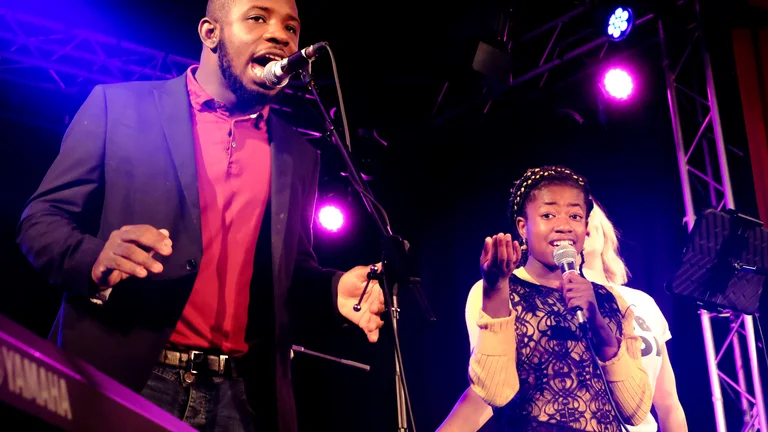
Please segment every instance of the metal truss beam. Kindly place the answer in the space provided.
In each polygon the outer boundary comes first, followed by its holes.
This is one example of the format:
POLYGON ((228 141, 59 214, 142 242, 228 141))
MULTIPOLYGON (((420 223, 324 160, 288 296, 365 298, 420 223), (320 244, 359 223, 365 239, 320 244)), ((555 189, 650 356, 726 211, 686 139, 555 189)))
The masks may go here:
MULTIPOLYGON (((21 83, 46 89, 70 92, 90 91, 95 85, 140 80, 162 80, 174 78, 182 74, 197 61, 141 46, 93 32, 69 28, 61 24, 0 8, 0 79, 21 83)), ((304 136, 312 138, 322 136, 319 132, 299 129, 304 136)), ((275 107, 289 112, 289 107, 275 107)), ((303 96, 314 99, 310 94, 303 96)), ((286 93, 293 93, 286 88, 286 93)))
MULTIPOLYGON (((727 148, 724 140, 710 56, 703 36, 698 0, 694 0, 692 13, 695 33, 690 44, 675 66, 670 61, 663 23, 659 21, 658 26, 667 85, 667 90, 685 209, 685 222, 689 231, 693 228, 697 208, 707 207, 735 209, 735 204, 728 165, 727 148), (686 67, 700 72, 704 79, 705 95, 698 91, 696 77, 684 74, 686 67), (695 108, 695 115, 684 116, 681 107, 690 102, 695 108), (705 185, 697 203, 692 188, 701 183, 705 185), (692 141, 686 142, 684 132, 697 131, 692 141)), ((700 315, 709 372, 716 428, 717 432, 727 432, 727 426, 722 394, 722 386, 738 394, 744 423, 740 430, 746 432, 760 431, 768 432, 766 421, 766 410, 759 367, 753 316, 732 312, 717 314, 700 309, 700 315), (712 328, 712 319, 726 319, 730 327, 730 332, 718 352, 714 339, 712 328), (718 365, 730 345, 733 351, 736 378, 732 379, 718 365), (744 366, 744 359, 741 342, 743 337, 746 342, 753 392, 749 392, 744 366)))
POLYGON ((6 10, 0 10, 0 56, 3 60, 0 69, 4 75, 18 75, 26 82, 52 85, 64 90, 73 88, 90 87, 97 84, 142 80, 158 80, 174 78, 187 70, 195 61, 137 45, 92 32, 69 28, 61 24, 6 10))

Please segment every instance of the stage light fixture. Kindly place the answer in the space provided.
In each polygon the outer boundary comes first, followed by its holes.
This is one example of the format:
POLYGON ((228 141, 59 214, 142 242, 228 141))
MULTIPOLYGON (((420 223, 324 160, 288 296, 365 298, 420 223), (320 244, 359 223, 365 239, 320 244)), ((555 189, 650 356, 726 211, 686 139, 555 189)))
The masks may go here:
POLYGON ((607 30, 608 37, 615 41, 623 40, 630 32, 634 21, 634 17, 631 9, 627 7, 623 7, 619 6, 611 11, 611 15, 609 16, 607 30))
POLYGON ((318 213, 318 220, 321 226, 327 230, 335 232, 341 228, 344 222, 344 218, 343 214, 339 208, 332 205, 326 205, 318 213))
POLYGON ((618 68, 613 68, 604 73, 603 83, 603 87, 606 93, 615 99, 624 100, 628 99, 628 98, 632 92, 634 85, 631 77, 625 70, 618 68))

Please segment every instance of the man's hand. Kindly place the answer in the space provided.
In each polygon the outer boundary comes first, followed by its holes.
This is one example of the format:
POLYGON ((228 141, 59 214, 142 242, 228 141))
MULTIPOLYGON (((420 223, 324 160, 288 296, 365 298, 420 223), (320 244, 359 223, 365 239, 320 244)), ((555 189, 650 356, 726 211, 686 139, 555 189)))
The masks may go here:
MULTIPOLYGON (((355 311, 354 306, 359 300, 365 286, 368 281, 367 276, 371 266, 357 266, 345 273, 341 278, 338 285, 337 304, 340 314, 364 330, 370 342, 377 342, 379 335, 379 329, 384 325, 380 317, 385 309, 383 291, 376 280, 371 281, 360 305, 362 309, 355 311)), ((381 262, 375 266, 381 270, 381 262)))
POLYGON ((159 273, 163 271, 163 265, 151 257, 156 253, 165 256, 172 254, 172 242, 166 229, 159 230, 149 225, 129 225, 112 232, 102 251, 93 266, 91 275, 94 282, 102 289, 111 288, 119 282, 131 276, 142 278, 147 276, 148 272, 159 273))

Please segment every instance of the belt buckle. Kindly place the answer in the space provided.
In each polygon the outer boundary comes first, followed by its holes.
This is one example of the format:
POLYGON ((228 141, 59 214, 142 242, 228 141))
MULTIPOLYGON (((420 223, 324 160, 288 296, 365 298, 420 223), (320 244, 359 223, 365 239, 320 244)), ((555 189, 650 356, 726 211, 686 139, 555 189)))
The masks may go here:
POLYGON ((188 354, 187 364, 186 365, 186 371, 184 374, 184 379, 187 383, 191 383, 194 379, 198 372, 194 367, 198 356, 203 355, 203 352, 191 350, 188 354))
POLYGON ((228 356, 226 355, 219 355, 218 358, 218 368, 217 373, 218 371, 219 375, 223 375, 225 371, 225 367, 228 356))

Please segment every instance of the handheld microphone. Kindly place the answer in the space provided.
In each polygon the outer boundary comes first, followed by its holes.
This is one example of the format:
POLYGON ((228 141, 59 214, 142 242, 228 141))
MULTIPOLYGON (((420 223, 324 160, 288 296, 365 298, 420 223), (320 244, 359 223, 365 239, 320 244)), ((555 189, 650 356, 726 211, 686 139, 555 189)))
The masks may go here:
POLYGON ((314 58, 318 56, 320 48, 327 46, 327 42, 320 42, 301 50, 279 61, 273 61, 264 66, 263 78, 270 87, 278 88, 285 86, 292 75, 306 67, 314 58))
MULTIPOLYGON (((553 254, 553 259, 560 269, 563 275, 564 279, 568 273, 578 274, 576 261, 578 254, 575 248, 571 245, 567 243, 561 243, 555 250, 553 254)), ((582 307, 574 307, 579 325, 586 325, 586 319, 582 309, 582 307)))
MULTIPOLYGON (((578 274, 576 262, 578 254, 575 248, 571 245, 567 243, 561 243, 555 250, 553 254, 553 258, 563 274, 564 279, 567 274, 572 272, 578 274)), ((577 306, 575 309, 579 329, 593 358, 596 365, 600 369, 600 365, 592 343, 592 336, 582 308, 577 306)), ((628 429, 619 415, 615 405, 612 393, 604 374, 599 374, 602 379, 606 389, 608 390, 608 398, 612 408, 623 430, 628 431, 628 429)))

